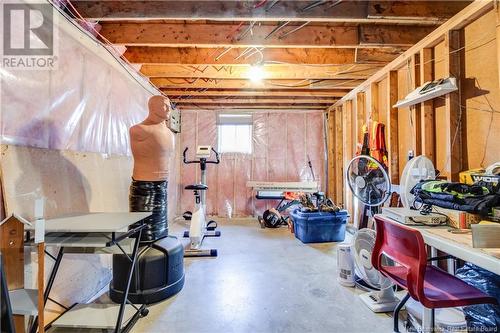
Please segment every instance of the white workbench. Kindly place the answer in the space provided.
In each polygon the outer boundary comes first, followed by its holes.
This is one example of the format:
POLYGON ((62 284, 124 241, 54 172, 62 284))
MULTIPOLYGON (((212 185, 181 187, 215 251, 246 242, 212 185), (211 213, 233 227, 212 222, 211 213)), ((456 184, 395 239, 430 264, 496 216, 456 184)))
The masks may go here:
POLYGON ((449 232, 450 227, 424 227, 416 226, 415 229, 419 230, 423 237, 426 244, 436 249, 460 259, 469 262, 494 273, 500 275, 500 248, 491 248, 485 249, 472 247, 472 234, 458 234, 449 232))
MULTIPOLYGON (((423 237, 425 243, 431 247, 431 256, 435 256, 438 250, 454 257, 468 262, 487 270, 500 275, 500 248, 492 249, 473 248, 472 243, 472 234, 462 234, 449 232, 450 227, 408 226, 411 228, 418 230, 423 237)), ((422 328, 424 332, 431 332, 431 309, 424 308, 422 324, 422 328)), ((454 266, 451 270, 449 267, 449 273, 454 274, 454 266)))
MULTIPOLYGON (((45 220, 45 232, 48 233, 54 232, 67 233, 100 233, 127 232, 129 226, 151 215, 151 212, 120 212, 118 213, 90 213, 69 215, 57 218, 49 219, 45 220)), ((34 229, 34 225, 26 228, 27 230, 34 229)))
MULTIPOLYGON (((131 252, 132 267, 128 270, 130 279, 136 262, 140 231, 144 228, 143 224, 130 230, 130 226, 150 216, 152 212, 125 212, 123 213, 89 213, 66 216, 45 220, 45 245, 50 246, 56 246, 60 248, 56 261, 48 280, 47 288, 45 292, 45 302, 48 298, 64 253, 95 253, 95 249, 104 249, 114 247, 120 242, 125 243, 118 248, 122 251, 131 252)), ((82 304, 69 309, 51 324, 55 327, 75 328, 77 327, 107 329, 115 328, 115 332, 129 331, 145 309, 145 304, 136 310, 130 305, 126 305, 125 299, 121 304, 82 304)), ((36 331, 36 325, 32 325, 31 332, 36 331)), ((26 229, 33 230, 33 226, 26 229)))

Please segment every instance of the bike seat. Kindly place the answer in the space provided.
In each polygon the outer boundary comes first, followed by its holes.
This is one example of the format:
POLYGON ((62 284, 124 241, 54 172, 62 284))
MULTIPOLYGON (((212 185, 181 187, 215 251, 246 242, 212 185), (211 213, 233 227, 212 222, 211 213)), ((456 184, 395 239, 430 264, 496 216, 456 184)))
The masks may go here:
POLYGON ((192 184, 194 185, 189 185, 185 186, 185 189, 188 190, 207 190, 208 188, 209 187, 203 184, 192 184))

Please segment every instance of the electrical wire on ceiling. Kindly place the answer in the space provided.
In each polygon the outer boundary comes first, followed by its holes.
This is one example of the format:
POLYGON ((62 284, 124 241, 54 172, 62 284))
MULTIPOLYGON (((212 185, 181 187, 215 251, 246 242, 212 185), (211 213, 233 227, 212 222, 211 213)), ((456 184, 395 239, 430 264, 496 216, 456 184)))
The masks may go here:
POLYGON ((265 4, 266 4, 268 0, 262 0, 262 1, 255 5, 253 8, 256 9, 261 7, 265 4))
POLYGON ((307 5, 301 9, 301 12, 305 12, 310 10, 314 8, 325 4, 331 1, 329 0, 317 0, 319 1, 314 1, 311 3, 307 5))
POLYGON ((270 3, 268 5, 265 9, 266 12, 271 10, 280 0, 275 0, 270 3))
POLYGON ((278 38, 278 39, 282 39, 291 34, 301 29, 310 23, 311 23, 311 21, 307 21, 301 25, 285 33, 282 33, 278 38))
POLYGON ((232 49, 234 48, 231 46, 229 47, 228 47, 221 53, 216 57, 215 56, 215 61, 217 61, 226 54, 232 49))
POLYGON ((257 21, 252 21, 251 23, 250 21, 248 28, 244 31, 237 37, 236 36, 236 41, 240 41, 246 37, 249 33, 252 35, 253 35, 253 28, 257 21))
POLYGON ((282 21, 284 22, 279 22, 277 26, 267 35, 264 38, 264 40, 266 40, 279 31, 291 22, 292 21, 282 21))
MULTIPOLYGON (((318 83, 326 81, 328 81, 331 79, 322 79, 314 80, 308 79, 304 79, 295 84, 291 84, 277 83, 270 81, 267 82, 271 85, 283 87, 292 87, 290 88, 299 87, 304 87, 311 86, 318 83), (303 84, 303 82, 307 82, 307 84, 303 84)), ((323 86, 323 88, 336 88, 348 83, 358 81, 358 79, 352 79, 348 80, 345 80, 344 82, 332 85, 323 86)))

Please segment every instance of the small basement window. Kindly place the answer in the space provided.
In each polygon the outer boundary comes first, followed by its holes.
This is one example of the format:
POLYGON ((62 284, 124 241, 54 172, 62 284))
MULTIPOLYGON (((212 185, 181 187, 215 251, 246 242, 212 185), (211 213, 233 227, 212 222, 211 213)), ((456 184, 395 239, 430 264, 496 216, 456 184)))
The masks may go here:
POLYGON ((253 126, 252 115, 248 114, 228 114, 224 113, 218 115, 217 122, 218 151, 222 153, 237 153, 252 154, 252 128, 253 126))

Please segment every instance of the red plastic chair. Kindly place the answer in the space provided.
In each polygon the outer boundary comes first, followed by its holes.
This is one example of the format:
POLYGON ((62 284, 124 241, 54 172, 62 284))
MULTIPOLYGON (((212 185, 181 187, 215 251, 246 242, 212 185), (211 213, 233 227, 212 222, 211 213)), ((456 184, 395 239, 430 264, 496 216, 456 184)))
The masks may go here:
POLYGON ((434 309, 439 308, 458 307, 479 304, 498 304, 496 299, 486 294, 456 277, 430 264, 427 258, 426 246, 422 236, 418 231, 379 215, 375 215, 377 231, 376 240, 372 256, 372 263, 374 267, 400 287, 408 291, 407 295, 403 298, 394 311, 394 332, 399 332, 398 323, 399 312, 410 296, 426 307, 432 309, 432 323, 434 327, 434 309), (397 266, 384 266, 382 259, 385 255, 395 262, 397 266))

